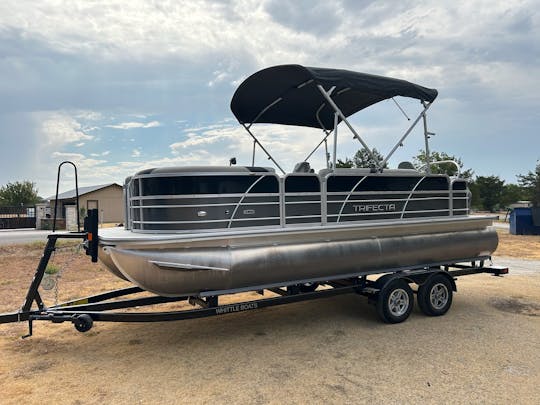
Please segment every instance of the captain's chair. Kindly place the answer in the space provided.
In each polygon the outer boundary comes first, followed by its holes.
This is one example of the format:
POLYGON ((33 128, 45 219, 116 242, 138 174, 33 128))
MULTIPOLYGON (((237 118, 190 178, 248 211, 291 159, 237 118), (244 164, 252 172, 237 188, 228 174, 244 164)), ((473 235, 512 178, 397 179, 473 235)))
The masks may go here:
POLYGON ((310 166, 309 162, 303 161, 305 162, 300 162, 296 164, 293 170, 293 173, 311 173, 313 172, 310 166))
POLYGON ((400 163, 399 162, 398 169, 415 169, 414 165, 410 162, 408 161, 404 161, 400 163))

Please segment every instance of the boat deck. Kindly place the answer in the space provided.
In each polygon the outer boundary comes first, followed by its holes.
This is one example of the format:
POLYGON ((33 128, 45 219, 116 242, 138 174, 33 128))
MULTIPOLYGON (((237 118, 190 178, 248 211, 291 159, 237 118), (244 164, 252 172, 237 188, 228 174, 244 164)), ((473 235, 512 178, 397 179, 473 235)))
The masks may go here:
POLYGON ((281 239, 285 236, 292 239, 300 235, 305 239, 311 234, 318 239, 344 233, 349 234, 353 232, 359 237, 380 236, 378 237, 391 236, 405 232, 412 234, 417 234, 485 229, 486 227, 491 226, 495 216, 458 216, 454 217, 422 218, 405 219, 399 221, 391 220, 369 221, 339 224, 316 225, 307 225, 283 228, 270 228, 210 230, 197 232, 191 231, 180 231, 168 233, 147 233, 133 232, 122 227, 104 228, 99 230, 100 244, 105 245, 124 245, 133 243, 140 247, 142 243, 153 245, 155 244, 184 243, 203 241, 235 240, 252 239, 257 236, 266 238, 267 244, 273 237, 281 239))

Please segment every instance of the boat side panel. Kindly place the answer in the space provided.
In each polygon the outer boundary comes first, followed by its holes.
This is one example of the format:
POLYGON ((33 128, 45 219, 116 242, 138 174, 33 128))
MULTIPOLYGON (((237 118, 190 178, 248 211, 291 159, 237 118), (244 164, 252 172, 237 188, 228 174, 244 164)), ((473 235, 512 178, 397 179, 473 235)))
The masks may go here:
POLYGON ((164 232, 173 232, 179 230, 191 230, 195 232, 201 230, 256 226, 268 226, 279 227, 281 222, 280 207, 280 179, 273 172, 253 172, 242 173, 223 173, 207 174, 185 173, 168 175, 161 173, 157 178, 147 174, 143 177, 132 179, 135 186, 128 188, 132 190, 128 196, 132 230, 137 231, 164 232))
POLYGON ((186 231, 199 232, 222 229, 261 227, 276 228, 305 224, 341 224, 382 220, 414 218, 449 217, 456 215, 468 215, 468 193, 466 182, 461 180, 451 180, 445 175, 426 175, 410 170, 394 170, 381 173, 353 170, 347 172, 338 170, 321 175, 310 173, 291 173, 281 179, 275 173, 242 171, 234 172, 161 172, 157 174, 149 173, 133 177, 127 186, 128 226, 133 232, 166 233, 186 231))

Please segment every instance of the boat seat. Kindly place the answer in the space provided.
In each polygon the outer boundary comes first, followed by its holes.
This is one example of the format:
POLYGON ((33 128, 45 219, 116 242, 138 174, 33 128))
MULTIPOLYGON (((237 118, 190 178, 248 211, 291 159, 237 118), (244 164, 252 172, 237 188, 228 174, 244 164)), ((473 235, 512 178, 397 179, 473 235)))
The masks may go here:
POLYGON ((398 169, 411 169, 415 170, 415 168, 413 164, 411 162, 407 161, 402 161, 404 162, 400 162, 398 166, 398 169))
POLYGON ((346 175, 350 174, 355 175, 385 175, 389 176, 394 175, 400 176, 407 175, 417 175, 420 173, 415 169, 385 169, 380 173, 373 173, 372 169, 366 168, 338 168, 334 170, 330 168, 319 170, 319 176, 323 179, 330 174, 341 175, 346 175))
POLYGON ((334 174, 338 175, 343 174, 352 174, 365 175, 371 173, 371 169, 367 168, 338 168, 334 169, 330 168, 324 168, 326 169, 321 169, 318 174, 322 178, 326 177, 329 174, 334 174))
POLYGON ((293 170, 293 173, 313 173, 313 171, 310 166, 309 162, 304 161, 296 164, 293 170))

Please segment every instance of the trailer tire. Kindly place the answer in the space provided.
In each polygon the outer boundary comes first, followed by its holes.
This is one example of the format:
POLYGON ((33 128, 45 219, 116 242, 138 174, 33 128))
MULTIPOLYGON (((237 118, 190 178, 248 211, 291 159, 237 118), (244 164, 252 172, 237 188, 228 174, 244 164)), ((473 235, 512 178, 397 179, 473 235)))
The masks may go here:
POLYGON ((93 324, 93 320, 90 316, 86 314, 83 314, 78 316, 73 320, 74 328, 75 326, 76 330, 83 333, 88 331, 92 328, 93 324))
POLYGON ((427 279, 425 283, 419 286, 417 297, 417 301, 420 308, 423 313, 429 316, 442 316, 449 310, 452 303, 453 287, 451 282, 448 277, 442 274, 436 274, 427 279))
POLYGON ((412 290, 408 283, 404 279, 398 278, 394 278, 386 283, 378 294, 376 307, 379 317, 386 323, 399 323, 405 321, 409 316, 412 311, 414 304, 414 298, 412 290))

